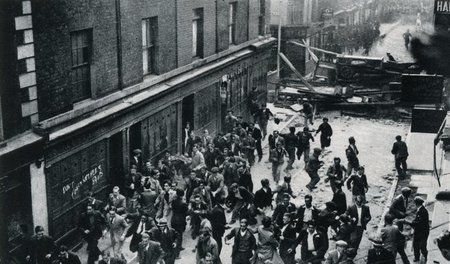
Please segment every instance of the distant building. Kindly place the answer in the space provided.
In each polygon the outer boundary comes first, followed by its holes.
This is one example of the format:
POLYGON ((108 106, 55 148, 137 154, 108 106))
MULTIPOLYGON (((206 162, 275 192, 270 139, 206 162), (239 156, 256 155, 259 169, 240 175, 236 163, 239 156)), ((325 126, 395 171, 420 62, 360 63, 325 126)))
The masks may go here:
POLYGON ((65 243, 75 243, 79 237, 76 224, 88 191, 92 191, 100 199, 105 199, 112 185, 121 185, 129 168, 131 150, 141 148, 144 160, 156 158, 167 150, 172 153, 181 152, 183 127, 189 121, 196 132, 208 129, 213 135, 221 130, 226 110, 230 109, 246 118, 250 117, 248 95, 252 87, 257 87, 260 105, 266 101, 268 61, 273 39, 266 36, 266 26, 270 12, 270 0, 226 0, 222 1, 194 0, 73 1, 63 0, 47 1, 5 0, 0 3, 0 167, 0 233, 5 235, 0 238, 0 256, 16 256, 21 259, 20 246, 24 238, 33 233, 33 226, 42 225, 55 238, 65 243))

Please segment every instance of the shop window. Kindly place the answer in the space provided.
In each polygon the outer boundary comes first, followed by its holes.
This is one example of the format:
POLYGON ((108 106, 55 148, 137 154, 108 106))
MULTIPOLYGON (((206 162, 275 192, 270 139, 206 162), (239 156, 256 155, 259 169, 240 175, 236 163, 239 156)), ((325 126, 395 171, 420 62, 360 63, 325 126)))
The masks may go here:
POLYGON ((142 45, 143 67, 143 74, 158 74, 156 59, 157 57, 158 30, 158 21, 157 17, 150 17, 152 18, 142 19, 142 45))
POLYGON ((92 29, 87 29, 85 30, 76 31, 71 33, 71 43, 72 63, 71 82, 73 91, 72 96, 73 102, 81 101, 87 99, 91 97, 91 82, 90 69, 91 59, 92 41, 91 43, 92 35, 92 29))
POLYGON ((196 8, 198 9, 194 9, 193 13, 192 28, 192 54, 194 58, 197 57, 202 58, 203 56, 203 45, 204 41, 203 32, 203 8, 196 8))
POLYGON ((236 18, 237 6, 237 2, 234 2, 229 4, 229 25, 228 23, 229 31, 229 44, 236 44, 236 18))

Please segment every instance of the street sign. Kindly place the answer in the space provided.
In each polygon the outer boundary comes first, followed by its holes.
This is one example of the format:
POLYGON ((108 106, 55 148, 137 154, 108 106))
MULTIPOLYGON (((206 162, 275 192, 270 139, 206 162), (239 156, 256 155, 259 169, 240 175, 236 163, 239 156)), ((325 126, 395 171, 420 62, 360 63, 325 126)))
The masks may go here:
POLYGON ((450 0, 435 0, 434 15, 434 22, 436 31, 448 31, 450 28, 450 0))

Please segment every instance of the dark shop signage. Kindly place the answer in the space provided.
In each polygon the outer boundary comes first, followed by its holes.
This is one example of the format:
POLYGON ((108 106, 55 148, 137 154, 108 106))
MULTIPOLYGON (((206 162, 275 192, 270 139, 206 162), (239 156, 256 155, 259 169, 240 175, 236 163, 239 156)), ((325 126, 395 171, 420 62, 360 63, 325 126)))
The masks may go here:
POLYGON ((450 14, 450 0, 436 0, 435 3, 435 14, 450 14))

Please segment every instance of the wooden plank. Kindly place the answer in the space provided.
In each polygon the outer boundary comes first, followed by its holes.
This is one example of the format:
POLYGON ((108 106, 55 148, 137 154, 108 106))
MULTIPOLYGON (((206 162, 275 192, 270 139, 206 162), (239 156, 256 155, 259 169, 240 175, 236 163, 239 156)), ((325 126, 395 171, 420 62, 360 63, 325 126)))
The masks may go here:
POLYGON ((293 65, 283 53, 280 53, 279 55, 281 59, 285 62, 294 73, 305 85, 310 91, 314 91, 314 87, 310 84, 306 80, 297 70, 293 65))
POLYGON ((318 48, 308 46, 304 44, 300 43, 296 41, 288 41, 288 43, 289 43, 300 46, 305 48, 309 47, 309 49, 318 51, 328 54, 336 56, 341 54, 325 50, 318 48))

